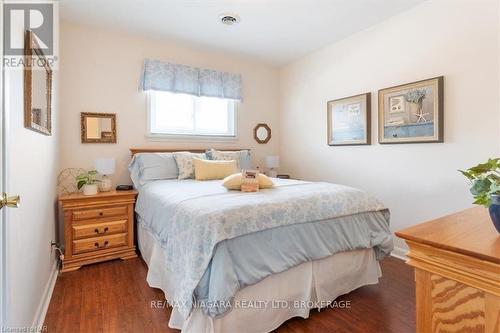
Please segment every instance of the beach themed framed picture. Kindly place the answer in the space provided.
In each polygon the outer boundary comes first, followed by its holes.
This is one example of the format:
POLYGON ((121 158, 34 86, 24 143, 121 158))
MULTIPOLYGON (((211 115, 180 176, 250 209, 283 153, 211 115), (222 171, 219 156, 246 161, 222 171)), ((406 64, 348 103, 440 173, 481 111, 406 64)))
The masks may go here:
POLYGON ((330 101, 327 102, 327 117, 328 145, 332 146, 355 145, 370 145, 371 141, 370 119, 371 111, 371 93, 367 93, 330 101))
POLYGON ((444 126, 444 98, 443 94, 444 88, 444 76, 420 81, 379 90, 378 95, 379 122, 378 126, 379 138, 379 143, 383 144, 400 143, 424 143, 443 142, 444 135, 443 130, 444 126))

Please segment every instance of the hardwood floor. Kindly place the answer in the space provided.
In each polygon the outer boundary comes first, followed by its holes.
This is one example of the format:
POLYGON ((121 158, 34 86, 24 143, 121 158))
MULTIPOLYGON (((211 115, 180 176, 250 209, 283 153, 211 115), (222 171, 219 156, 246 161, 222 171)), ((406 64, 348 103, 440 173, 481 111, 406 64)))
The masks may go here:
MULTIPOLYGON (((45 321, 47 332, 180 332, 167 327, 170 312, 169 308, 153 308, 150 302, 163 300, 163 293, 157 289, 150 288, 145 280, 147 268, 140 258, 124 261, 118 260, 83 267, 77 271, 59 275, 45 321)), ((338 299, 352 302, 349 309, 332 308, 311 312, 309 319, 293 318, 284 323, 276 332, 283 333, 321 332, 350 333, 360 332, 367 333, 396 333, 415 332, 415 300, 413 270, 402 261, 389 257, 381 262, 383 275, 378 285, 362 287, 338 299)))

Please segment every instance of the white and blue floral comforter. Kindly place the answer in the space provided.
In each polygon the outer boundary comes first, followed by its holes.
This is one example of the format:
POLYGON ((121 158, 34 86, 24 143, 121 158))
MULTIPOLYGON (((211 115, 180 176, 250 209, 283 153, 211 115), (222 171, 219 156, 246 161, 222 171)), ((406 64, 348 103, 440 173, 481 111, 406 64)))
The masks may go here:
MULTIPOLYGON (((228 191, 221 185, 221 181, 165 180, 148 183, 140 189, 136 210, 144 227, 151 232, 163 248, 168 269, 173 275, 176 286, 174 295, 168 295, 169 302, 176 304, 181 314, 187 318, 193 307, 194 292, 211 263, 217 244, 227 240, 274 228, 314 222, 335 221, 335 218, 370 212, 378 212, 378 222, 366 227, 362 219, 358 219, 354 222, 344 221, 347 226, 356 224, 357 230, 345 231, 346 235, 340 235, 338 239, 348 239, 346 250, 383 244, 382 252, 387 253, 392 249, 392 241, 388 225, 388 214, 380 214, 386 209, 379 201, 365 192, 349 187, 327 183, 314 183, 291 180, 276 180, 275 188, 253 193, 244 193, 237 191, 228 191), (360 231, 364 231, 366 240, 360 239, 360 231), (370 237, 379 239, 376 243, 370 237)), ((351 229, 341 226, 336 233, 351 229)), ((341 251, 332 246, 333 252, 341 251)))

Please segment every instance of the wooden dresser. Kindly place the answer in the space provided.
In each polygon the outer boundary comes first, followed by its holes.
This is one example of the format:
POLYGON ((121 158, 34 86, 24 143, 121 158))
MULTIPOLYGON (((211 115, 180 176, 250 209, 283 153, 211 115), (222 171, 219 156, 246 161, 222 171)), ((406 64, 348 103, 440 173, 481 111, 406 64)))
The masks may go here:
POLYGON ((97 195, 85 196, 79 193, 60 195, 59 200, 61 215, 64 222, 64 258, 62 262, 62 272, 77 270, 83 265, 119 258, 126 259, 137 257, 134 242, 134 207, 137 191, 112 191, 98 193, 97 195))
POLYGON ((417 323, 417 332, 427 333, 436 332, 477 332, 500 333, 500 236, 495 229, 485 208, 477 207, 424 223, 396 232, 397 236, 405 239, 410 249, 407 263, 415 268, 417 323))

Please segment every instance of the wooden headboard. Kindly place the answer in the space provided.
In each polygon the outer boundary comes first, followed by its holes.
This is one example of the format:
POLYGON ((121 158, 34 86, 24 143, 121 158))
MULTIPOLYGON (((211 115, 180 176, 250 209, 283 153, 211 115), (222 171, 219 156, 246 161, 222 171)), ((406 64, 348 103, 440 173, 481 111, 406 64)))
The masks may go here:
MULTIPOLYGON (((186 152, 186 151, 194 153, 203 153, 208 149, 176 149, 154 148, 130 148, 130 151, 132 155, 133 156, 138 153, 150 153, 171 152, 186 152)), ((249 149, 240 149, 234 148, 232 149, 218 149, 216 150, 225 151, 230 151, 247 150, 251 150, 249 149)))

